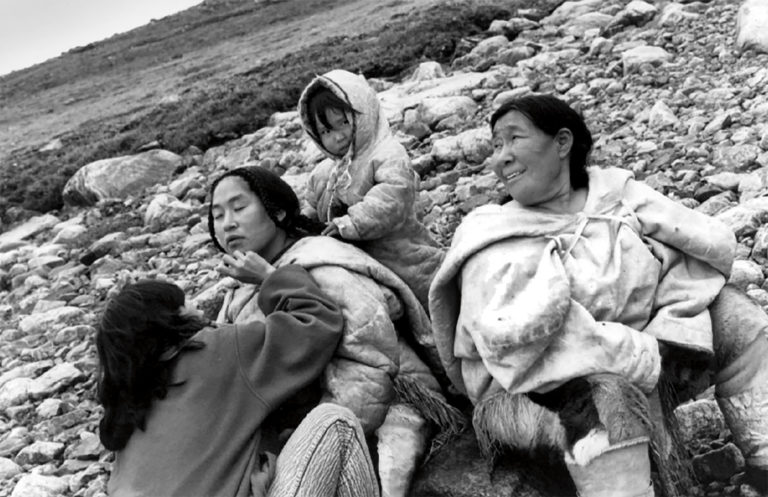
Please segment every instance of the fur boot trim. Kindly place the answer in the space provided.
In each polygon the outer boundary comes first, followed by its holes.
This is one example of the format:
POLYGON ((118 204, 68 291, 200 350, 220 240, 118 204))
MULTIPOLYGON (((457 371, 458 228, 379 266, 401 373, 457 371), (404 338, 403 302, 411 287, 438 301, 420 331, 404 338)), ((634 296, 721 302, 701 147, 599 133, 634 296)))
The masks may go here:
POLYGON ((609 446, 605 444, 608 435, 604 432, 593 431, 576 444, 587 443, 597 449, 589 460, 578 462, 566 456, 566 464, 581 497, 653 497, 654 493, 651 481, 650 460, 648 454, 648 437, 640 437, 609 446))
POLYGON ((565 432, 556 414, 534 403, 523 394, 511 394, 503 391, 482 400, 475 406, 473 414, 473 424, 480 449, 485 457, 493 460, 504 447, 528 450, 545 447, 555 448, 560 451, 565 448, 565 432))
POLYGON ((432 441, 428 457, 460 433, 466 425, 466 420, 463 414, 455 407, 449 404, 443 396, 427 388, 423 384, 408 377, 398 376, 394 382, 394 386, 398 401, 411 406, 417 410, 425 419, 434 423, 439 431, 432 441))

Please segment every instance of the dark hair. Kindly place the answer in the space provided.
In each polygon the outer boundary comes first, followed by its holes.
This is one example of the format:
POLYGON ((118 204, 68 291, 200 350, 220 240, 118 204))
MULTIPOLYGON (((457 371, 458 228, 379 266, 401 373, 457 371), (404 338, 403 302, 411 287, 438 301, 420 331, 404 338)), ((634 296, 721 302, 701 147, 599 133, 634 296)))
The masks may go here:
POLYGON ((490 119, 491 130, 500 118, 512 111, 517 111, 526 116, 538 128, 545 133, 554 137, 560 129, 565 128, 570 130, 573 135, 573 144, 571 149, 569 163, 571 187, 575 190, 588 186, 588 175, 586 169, 589 153, 593 144, 592 136, 582 116, 566 103, 551 95, 529 95, 505 102, 497 109, 493 113, 490 119))
POLYGON ((184 306, 185 294, 176 284, 155 280, 144 280, 127 285, 107 303, 97 330, 96 343, 99 361, 98 384, 98 399, 105 409, 100 425, 100 440, 108 450, 119 450, 124 448, 136 427, 143 431, 153 399, 164 399, 170 386, 172 369, 176 361, 162 355, 182 350, 203 348, 203 343, 189 339, 209 323, 203 319, 179 314, 179 309, 184 306))
POLYGON ((359 112, 352 107, 349 102, 339 97, 329 89, 321 86, 319 86, 310 92, 307 98, 307 116, 308 124, 313 135, 316 137, 320 136, 317 120, 326 128, 330 128, 330 124, 327 119, 326 112, 329 108, 344 113, 359 114, 359 112))
POLYGON ((255 166, 248 166, 231 170, 218 177, 211 185, 208 213, 208 224, 210 236, 215 246, 224 253, 225 251, 216 238, 215 233, 213 215, 213 195, 219 182, 227 177, 235 176, 243 179, 257 196, 264 206, 269 218, 280 228, 293 237, 301 237, 319 234, 326 227, 323 223, 311 219, 301 214, 299 200, 292 188, 276 174, 263 167, 255 166), (280 211, 285 214, 283 218, 279 218, 280 211))

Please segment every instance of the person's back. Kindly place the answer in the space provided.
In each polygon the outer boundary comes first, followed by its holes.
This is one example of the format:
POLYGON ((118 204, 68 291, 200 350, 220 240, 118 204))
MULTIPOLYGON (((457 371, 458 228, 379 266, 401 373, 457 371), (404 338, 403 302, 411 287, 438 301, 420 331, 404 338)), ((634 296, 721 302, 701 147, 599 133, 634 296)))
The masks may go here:
MULTIPOLYGON (((319 376, 339 340, 343 320, 337 306, 323 294, 305 270, 296 266, 288 266, 273 271, 264 279, 258 303, 265 319, 244 325, 212 327, 185 306, 183 292, 174 284, 149 280, 125 287, 108 305, 96 336, 100 367, 99 398, 106 411, 100 425, 100 437, 106 448, 116 452, 115 464, 108 486, 111 496, 219 496, 236 497, 253 495, 252 477, 263 470, 260 446, 262 420, 277 406, 319 376)), ((267 487, 273 476, 264 480, 267 487)))
POLYGON ((116 497, 138 495, 174 496, 249 495, 251 473, 258 462, 258 449, 260 441, 260 426, 264 418, 272 409, 252 387, 241 369, 248 365, 237 359, 249 359, 249 345, 243 342, 243 350, 238 342, 258 337, 258 331, 246 325, 202 329, 194 338, 206 345, 203 349, 181 353, 173 372, 172 382, 178 385, 170 387, 166 398, 154 402, 145 430, 134 431, 125 448, 117 453, 109 486, 110 494, 116 497))

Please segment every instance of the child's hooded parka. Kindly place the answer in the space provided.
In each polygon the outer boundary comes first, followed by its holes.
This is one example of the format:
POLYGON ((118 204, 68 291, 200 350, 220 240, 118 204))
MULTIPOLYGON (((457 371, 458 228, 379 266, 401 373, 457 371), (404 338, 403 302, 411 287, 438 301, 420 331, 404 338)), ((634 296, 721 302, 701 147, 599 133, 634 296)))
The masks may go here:
POLYGON ((416 219, 414 208, 418 179, 405 149, 393 136, 386 118, 381 111, 377 95, 363 77, 343 70, 334 70, 316 78, 305 89, 299 101, 299 111, 303 125, 307 133, 331 160, 322 161, 312 172, 308 187, 308 202, 316 210, 319 221, 335 223, 343 239, 353 242, 402 278, 426 308, 427 296, 430 282, 442 259, 443 252, 432 239, 423 224, 416 219), (349 149, 344 156, 333 155, 323 147, 320 138, 314 135, 309 125, 308 96, 318 87, 325 87, 350 104, 356 112, 353 119, 353 139, 349 149))

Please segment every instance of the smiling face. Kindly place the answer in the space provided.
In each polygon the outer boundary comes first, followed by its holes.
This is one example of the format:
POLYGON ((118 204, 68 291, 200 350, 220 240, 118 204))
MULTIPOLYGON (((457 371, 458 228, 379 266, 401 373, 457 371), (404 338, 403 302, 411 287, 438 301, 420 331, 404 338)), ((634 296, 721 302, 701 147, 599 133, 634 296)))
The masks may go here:
POLYGON ((268 260, 280 251, 285 240, 285 233, 274 224, 263 204, 244 179, 237 176, 227 176, 218 183, 212 195, 211 208, 215 236, 221 246, 230 254, 238 250, 243 252, 252 251, 257 253, 268 260))
POLYGON ((325 109, 325 117, 329 126, 327 127, 323 124, 322 120, 316 117, 317 129, 323 147, 329 152, 334 155, 340 156, 345 154, 349 148, 352 142, 353 133, 352 118, 346 113, 340 110, 329 107, 325 109))
POLYGON ((497 120, 493 129, 493 138, 494 152, 490 162, 490 167, 500 180, 509 194, 518 202, 526 206, 537 206, 572 192, 570 180, 569 159, 568 151, 570 143, 564 143, 570 136, 567 130, 561 130, 555 138, 545 133, 538 128, 523 114, 517 111, 510 111, 497 120))

